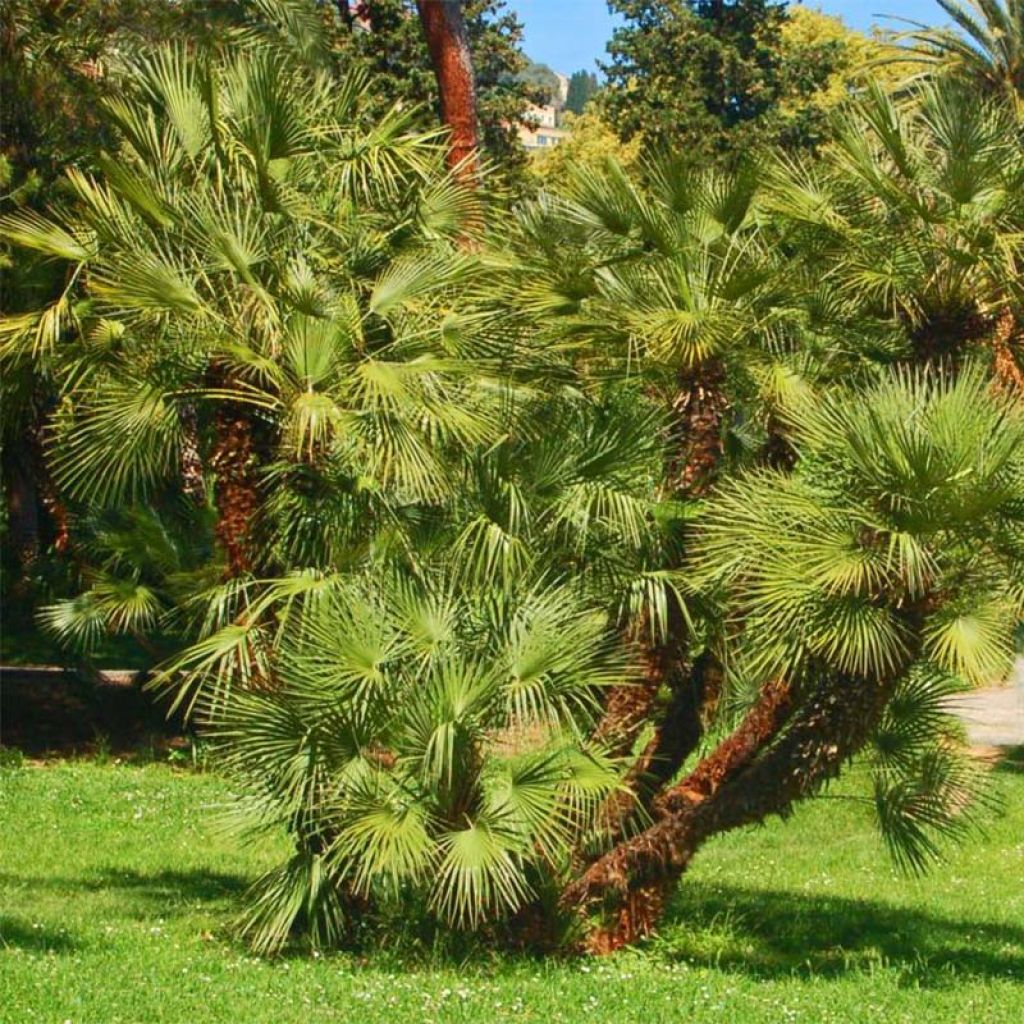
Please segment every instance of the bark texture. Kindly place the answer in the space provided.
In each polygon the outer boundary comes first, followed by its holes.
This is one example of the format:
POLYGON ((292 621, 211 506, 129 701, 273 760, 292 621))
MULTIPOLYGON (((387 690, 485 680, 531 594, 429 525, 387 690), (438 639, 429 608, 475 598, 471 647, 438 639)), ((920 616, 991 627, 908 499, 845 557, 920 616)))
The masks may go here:
POLYGON ((994 371, 999 384, 1009 392, 1024 396, 1024 372, 1021 368, 1020 359, 1020 338, 1016 318, 1012 309, 1006 306, 1000 313, 996 320, 991 339, 994 371))
POLYGON ((676 397, 671 405, 674 418, 674 447, 677 454, 670 472, 676 491, 685 497, 698 498, 705 496, 715 482, 723 451, 723 427, 730 405, 725 393, 725 370, 720 360, 710 360, 690 370, 680 372, 676 397))
POLYGON ((215 497, 218 515, 215 535, 227 555, 227 573, 228 577, 242 575, 252 568, 251 527, 258 505, 258 494, 255 469, 256 457, 251 421, 245 412, 227 404, 218 411, 215 423, 215 437, 211 463, 216 476, 215 497))
POLYGON ((664 793, 654 804, 658 820, 646 830, 614 847, 564 890, 563 905, 568 907, 602 903, 607 911, 605 924, 590 935, 589 946, 593 952, 610 952, 649 933, 663 910, 668 895, 703 843, 712 835, 761 821, 773 814, 785 815, 795 802, 817 791, 824 782, 838 775, 843 764, 863 747, 876 726, 898 680, 896 675, 881 681, 842 676, 825 676, 806 699, 795 704, 789 684, 779 679, 768 683, 738 728, 677 785, 664 793))
POLYGON ((473 178, 478 170, 477 154, 479 143, 474 74, 461 0, 417 0, 417 8, 438 85, 441 118, 450 131, 448 157, 449 166, 459 169, 461 176, 466 179, 473 178))
POLYGON ((26 571, 38 555, 40 527, 39 520, 39 496, 31 462, 24 452, 12 445, 4 447, 5 475, 7 479, 7 514, 8 544, 22 572, 26 571))
POLYGON ((198 505, 204 504, 206 499, 206 487, 203 462, 200 450, 200 442, 197 413, 194 405, 185 405, 181 411, 182 441, 179 459, 179 468, 182 480, 183 492, 198 505))
MULTIPOLYGON (((612 797, 602 811, 602 821, 606 842, 618 843, 641 813, 650 812, 658 794, 677 773, 689 756, 697 749, 702 737, 709 706, 715 703, 721 690, 722 678, 721 666, 710 652, 705 652, 696 659, 688 672, 679 671, 679 665, 674 665, 671 697, 667 707, 655 726, 653 735, 625 776, 623 788, 612 797)), ((652 708, 647 708, 644 722, 650 720, 652 708)), ((579 858, 577 864, 584 863, 587 858, 579 858)))
POLYGON ((679 660, 678 644, 671 639, 665 643, 648 645, 641 651, 639 679, 609 689, 604 712, 593 733, 593 739, 614 756, 622 757, 629 754, 637 737, 650 718, 659 690, 669 679, 679 660))

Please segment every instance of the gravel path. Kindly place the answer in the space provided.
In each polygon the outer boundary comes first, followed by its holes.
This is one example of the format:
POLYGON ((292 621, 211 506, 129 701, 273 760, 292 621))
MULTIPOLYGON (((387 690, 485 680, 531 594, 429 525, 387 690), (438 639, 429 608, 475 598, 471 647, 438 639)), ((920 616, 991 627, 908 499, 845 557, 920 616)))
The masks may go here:
POLYGON ((1018 660, 1012 679, 1004 686, 980 689, 956 697, 950 703, 951 708, 966 723, 969 740, 976 746, 991 747, 1007 747, 1024 746, 1024 658, 1018 660))

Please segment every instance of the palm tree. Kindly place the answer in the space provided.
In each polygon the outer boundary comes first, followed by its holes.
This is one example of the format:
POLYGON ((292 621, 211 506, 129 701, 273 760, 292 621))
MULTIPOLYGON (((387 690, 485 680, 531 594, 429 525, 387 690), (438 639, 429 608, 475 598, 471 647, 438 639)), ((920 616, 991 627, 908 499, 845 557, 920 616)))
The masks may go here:
MULTIPOLYGON (((247 582, 207 604, 201 639, 166 667, 162 680, 220 739, 239 786, 253 798, 246 806, 249 826, 285 828, 295 842, 296 854, 256 885, 244 929, 258 949, 276 949, 301 925, 316 942, 334 941, 351 927, 350 914, 402 900, 428 907, 430 917, 450 927, 495 928, 500 920, 524 939, 537 939, 536 927, 556 928, 551 915, 558 887, 568 881, 576 849, 603 828, 604 810, 619 788, 622 767, 610 738, 597 730, 603 690, 632 682, 642 660, 622 637, 622 624, 642 616, 660 628, 666 599, 680 583, 663 569, 672 540, 654 491, 663 459, 656 411, 635 390, 588 400, 572 390, 547 395, 519 384, 509 388, 502 440, 448 463, 460 482, 447 501, 429 510, 393 506, 393 522, 353 523, 338 513, 338 496, 320 495, 316 519, 322 548, 352 548, 352 531, 367 539, 361 560, 337 560, 330 569, 297 569, 279 580, 247 582), (247 609, 244 617, 220 613, 217 601, 247 609)), ((276 516, 284 531, 307 511, 287 497, 276 516)))
POLYGON ((671 887, 709 836, 788 813, 793 803, 817 791, 874 740, 875 795, 885 833, 908 865, 919 866, 937 851, 932 833, 958 835, 968 828, 978 778, 955 746, 939 712, 950 678, 981 682, 1006 669, 1013 656, 1012 624, 1020 617, 1020 520, 1024 415, 1014 399, 993 394, 983 373, 971 369, 956 380, 927 372, 894 374, 865 391, 838 390, 794 410, 791 423, 802 457, 793 474, 763 469, 732 480, 711 503, 692 570, 726 588, 726 615, 739 616, 731 644, 733 677, 756 695, 735 730, 654 802, 654 824, 615 845, 567 888, 562 900, 569 905, 599 903, 613 911, 590 939, 593 948, 606 951, 649 931, 671 887))
POLYGON ((669 413, 673 449, 667 490, 678 498, 694 499, 705 495, 729 460, 764 441, 769 409, 782 390, 798 390, 801 374, 799 293, 761 212, 761 184, 751 171, 730 175, 694 172, 685 161, 665 158, 645 162, 635 182, 613 161, 601 169, 577 168, 565 195, 545 198, 523 216, 524 254, 513 287, 555 342, 573 345, 591 371, 617 376, 639 375, 669 413), (740 407, 748 396, 760 396, 761 409, 752 417, 740 407))
POLYGON ((5 238, 63 263, 67 290, 57 303, 5 323, 13 351, 48 353, 63 389, 48 455, 93 542, 92 590, 47 614, 51 628, 70 638, 177 623, 198 638, 157 678, 222 744, 248 828, 285 830, 295 852, 253 889, 244 928, 258 949, 277 950, 298 929, 323 945, 395 904, 449 926, 527 937, 598 902, 605 913, 589 945, 608 950, 651 929, 672 886, 709 836, 788 811, 859 755, 870 768, 883 833, 907 866, 919 868, 971 825, 982 791, 941 711, 946 693, 1003 668, 1021 606, 1024 417, 1012 392, 995 392, 979 360, 998 316, 1016 300, 1002 273, 1015 257, 1019 173, 1005 152, 994 107, 961 112, 951 91, 904 111, 875 96, 862 109, 862 144, 850 132, 823 168, 790 170, 788 182, 692 175, 675 162, 652 162, 639 186, 615 167, 579 173, 566 196, 544 196, 515 215, 489 211, 449 167, 440 135, 413 132, 410 111, 365 118, 358 76, 340 86, 308 61, 288 61, 313 21, 239 34, 237 53, 163 49, 145 57, 109 106, 122 141, 96 177, 70 173, 74 203, 48 217, 22 212, 0 221, 5 238), (212 519, 220 563, 174 544, 166 493, 183 491, 177 523, 212 519))
POLYGON ((431 575, 418 583, 402 577, 335 579, 319 589, 294 617, 270 669, 276 682, 272 690, 236 690, 214 711, 212 735, 223 743, 227 768, 243 788, 242 823, 257 832, 285 829, 295 841, 295 854, 254 884, 242 928, 260 952, 279 949, 300 921, 316 945, 334 945, 352 929, 352 915, 395 902, 421 906, 449 928, 495 927, 538 897, 546 877, 567 860, 571 842, 618 782, 615 764, 587 744, 580 729, 600 687, 623 672, 622 652, 592 609, 559 587, 516 594, 468 590, 431 575))
MULTIPOLYGON (((781 409, 824 371, 813 359, 803 282, 779 257, 782 251, 760 211, 760 186, 753 174, 696 173, 682 160, 663 158, 645 162, 637 182, 612 161, 602 168, 577 168, 564 195, 543 197, 520 216, 517 264, 501 267, 509 303, 534 318, 534 329, 552 345, 571 352, 583 377, 590 380, 632 379, 664 410, 666 463, 660 488, 666 504, 675 503, 677 520, 685 519, 731 466, 757 458, 786 462, 792 453, 779 427, 781 409)), ((641 618, 628 624, 630 635, 644 638, 643 684, 613 688, 595 735, 625 755, 651 720, 657 723, 655 735, 637 761, 633 773, 639 784, 668 780, 695 748, 722 687, 714 640, 694 650, 688 610, 677 594, 669 594, 660 629, 641 618), (666 689, 672 693, 665 708, 656 707, 666 689)))
POLYGON ((959 361, 980 347, 996 355, 1017 344, 1015 323, 1020 305, 1019 285, 1020 228, 1024 220, 1024 177, 1012 120, 998 104, 982 101, 954 81, 940 81, 924 87, 908 100, 897 101, 872 83, 862 101, 854 105, 837 132, 836 145, 817 166, 786 167, 773 187, 767 205, 782 221, 791 242, 835 294, 880 327, 890 324, 887 359, 959 361))
POLYGON ((332 448, 334 473, 347 475, 355 501, 400 493, 430 503, 449 486, 436 462, 441 447, 478 441, 490 433, 479 393, 471 393, 472 331, 464 329, 456 346, 435 328, 447 311, 451 286, 470 271, 455 242, 474 228, 474 201, 442 169, 443 149, 436 135, 411 131, 410 112, 394 110, 375 124, 360 121, 359 98, 366 84, 357 75, 339 87, 329 77, 287 64, 274 49, 256 42, 232 58, 197 57, 173 48, 138 59, 134 81, 107 104, 122 138, 119 153, 104 159, 102 180, 73 170, 68 179, 77 201, 59 220, 19 211, 2 220, 7 240, 69 263, 68 288, 55 305, 6 324, 13 345, 56 344, 55 322, 75 330, 79 339, 64 357, 75 364, 74 386, 51 453, 56 475, 71 498, 104 506, 142 498, 170 479, 196 475, 196 444, 214 481, 218 537, 230 574, 244 574, 272 554, 272 544, 261 549, 255 518, 262 472, 282 461, 316 475, 332 448), (82 282, 86 303, 71 301, 82 282), (344 437, 345 456, 331 444, 344 437))
POLYGON ((956 27, 940 28, 914 23, 914 28, 896 37, 915 58, 941 71, 945 70, 964 77, 989 93, 1006 101, 1019 117, 1024 96, 1024 4, 1019 0, 938 0, 939 6, 956 27))

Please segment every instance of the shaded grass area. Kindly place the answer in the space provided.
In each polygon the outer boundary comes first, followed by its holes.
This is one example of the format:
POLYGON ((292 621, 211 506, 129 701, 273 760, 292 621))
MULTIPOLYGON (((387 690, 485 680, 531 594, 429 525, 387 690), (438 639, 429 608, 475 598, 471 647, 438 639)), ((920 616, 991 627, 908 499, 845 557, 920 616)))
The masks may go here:
POLYGON ((56 762, 0 772, 0 986, 4 1024, 33 1021, 118 1022, 156 1021, 339 1022, 418 1024, 464 1021, 623 1022, 963 1022, 1000 1024, 1024 1019, 1024 776, 1010 764, 999 774, 1007 808, 983 841, 954 853, 949 864, 925 880, 909 880, 892 872, 863 806, 831 798, 802 809, 792 822, 726 837, 706 849, 682 890, 660 935, 641 949, 607 960, 530 961, 481 954, 460 965, 420 949, 396 931, 386 947, 368 957, 345 955, 258 960, 230 938, 230 921, 247 884, 277 853, 271 846, 243 850, 212 826, 215 808, 232 798, 224 782, 213 775, 176 773, 166 766, 56 762))

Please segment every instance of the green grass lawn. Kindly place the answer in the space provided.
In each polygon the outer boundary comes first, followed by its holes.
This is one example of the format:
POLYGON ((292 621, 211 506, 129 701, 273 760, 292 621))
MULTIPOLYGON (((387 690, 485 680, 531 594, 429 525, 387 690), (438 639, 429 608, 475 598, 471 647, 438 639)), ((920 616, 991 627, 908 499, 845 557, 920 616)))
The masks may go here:
POLYGON ((1024 1020, 1024 775, 1007 768, 999 773, 1008 805, 983 842, 954 853, 944 868, 921 882, 896 875, 882 854, 866 810, 850 801, 827 799, 802 809, 790 823, 726 837, 704 850, 660 935, 643 949, 609 959, 542 962, 481 957, 467 964, 400 965, 396 956, 255 959, 229 937, 230 921, 246 884, 271 858, 272 850, 239 850, 212 826, 213 810, 231 795, 217 776, 177 773, 164 765, 134 766, 57 762, 0 772, 0 1021, 94 1024, 169 1022, 420 1024, 464 1021, 614 1024, 801 1022, 949 1022, 1005 1024, 1024 1020))

